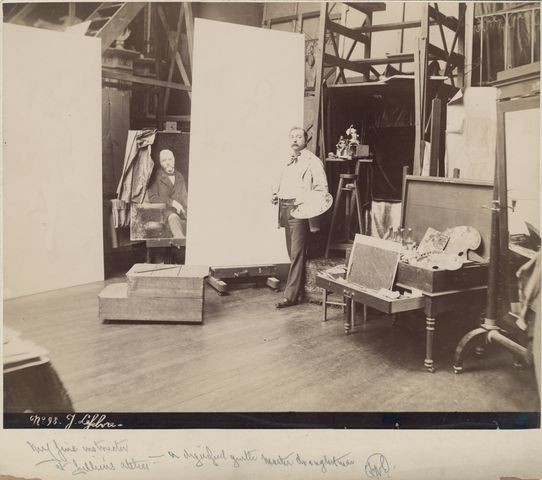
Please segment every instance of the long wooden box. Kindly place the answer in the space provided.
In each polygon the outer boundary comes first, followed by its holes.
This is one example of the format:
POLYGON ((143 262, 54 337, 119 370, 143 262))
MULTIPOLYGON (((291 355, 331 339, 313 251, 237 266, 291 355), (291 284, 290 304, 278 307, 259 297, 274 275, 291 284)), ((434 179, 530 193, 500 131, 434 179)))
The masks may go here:
POLYGON ((162 298, 166 297, 175 298, 187 298, 201 299, 203 295, 204 282, 209 272, 209 267, 203 266, 181 265, 147 264, 143 263, 136 264, 127 272, 128 290, 128 297, 162 298))
POLYGON ((407 286, 431 293, 463 289, 486 285, 488 277, 488 264, 475 264, 465 266, 458 270, 452 271, 433 271, 421 268, 400 262, 398 266, 395 283, 401 286, 407 286))
POLYGON ((203 293, 197 298, 154 297, 138 296, 128 296, 128 283, 116 283, 107 286, 99 295, 99 317, 101 321, 108 320, 164 322, 203 323, 204 319, 204 311, 203 304, 204 298, 203 293))
POLYGON ((355 301, 363 304, 369 307, 384 313, 391 314, 421 309, 424 307, 424 296, 398 298, 400 299, 392 299, 381 296, 376 292, 372 292, 352 284, 342 282, 339 280, 332 280, 317 274, 316 279, 316 285, 321 288, 327 291, 350 297, 355 301))

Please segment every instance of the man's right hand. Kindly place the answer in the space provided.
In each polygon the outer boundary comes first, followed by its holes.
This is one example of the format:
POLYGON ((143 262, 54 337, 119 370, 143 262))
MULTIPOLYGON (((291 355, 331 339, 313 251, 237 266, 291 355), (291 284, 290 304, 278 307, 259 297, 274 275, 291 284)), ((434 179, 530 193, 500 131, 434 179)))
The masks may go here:
POLYGON ((274 205, 277 205, 279 201, 278 196, 277 194, 273 194, 271 199, 271 203, 274 205))

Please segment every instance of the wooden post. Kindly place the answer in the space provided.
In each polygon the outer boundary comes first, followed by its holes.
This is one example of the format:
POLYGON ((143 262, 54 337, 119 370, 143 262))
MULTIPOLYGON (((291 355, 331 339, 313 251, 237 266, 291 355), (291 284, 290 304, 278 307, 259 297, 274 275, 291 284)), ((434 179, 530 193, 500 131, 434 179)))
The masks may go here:
POLYGON ((323 82, 323 59, 325 48, 325 41, 326 23, 328 7, 328 3, 322 2, 320 10, 319 35, 318 40, 316 60, 316 77, 313 124, 314 132, 310 143, 309 144, 309 149, 312 150, 322 158, 325 156, 325 152, 318 152, 318 146, 319 146, 321 122, 320 121, 322 88, 323 82))
MULTIPOLYGON (((161 79, 161 60, 162 62, 161 54, 162 50, 161 46, 163 45, 162 38, 159 34, 159 24, 158 17, 156 14, 156 6, 151 4, 150 8, 154 10, 153 14, 151 15, 151 19, 155 32, 154 38, 155 44, 155 71, 156 79, 161 79)), ((164 89, 159 87, 157 97, 156 120, 156 126, 159 130, 163 130, 164 114, 164 89)))
POLYGON ((431 132, 430 143, 431 141, 430 156, 430 161, 429 176, 438 176, 442 173, 439 167, 441 162, 442 138, 442 102, 441 98, 434 98, 432 102, 432 111, 431 132))
MULTIPOLYGON (((369 40, 365 43, 364 48, 364 58, 370 58, 371 56, 371 33, 367 36, 369 40)), ((366 15, 365 25, 370 27, 372 24, 372 16, 373 16, 372 12, 368 12, 366 15)), ((370 69, 367 69, 367 72, 363 74, 362 75, 363 80, 367 83, 370 79, 370 69)))
POLYGON ((470 2, 466 4, 465 19, 464 26, 465 24, 464 37, 464 51, 465 59, 464 66, 465 64, 464 80, 463 84, 457 84, 461 86, 470 87, 472 84, 473 56, 473 47, 474 25, 474 4, 470 2))
POLYGON ((194 22, 192 8, 192 4, 189 2, 185 2, 183 5, 185 13, 185 21, 187 41, 188 48, 189 68, 190 72, 192 72, 193 66, 193 28, 194 22))
POLYGON ((414 82, 415 92, 415 143, 413 167, 413 171, 414 175, 420 175, 422 170, 424 150, 425 146, 424 137, 426 110, 427 84, 427 54, 429 35, 429 18, 428 3, 422 3, 422 14, 420 32, 418 39, 417 50, 414 54, 415 66, 414 72, 415 76, 414 82))
MULTIPOLYGON (((182 22, 184 14, 184 9, 181 7, 179 10, 179 14, 175 36, 174 45, 174 52, 170 51, 170 62, 168 74, 168 82, 172 81, 175 63, 175 52, 178 52, 179 42, 181 30, 182 22)), ((167 108, 169 101, 170 89, 166 87, 163 105, 163 111, 167 116, 167 108)))
POLYGON ((76 16, 76 5, 73 1, 68 4, 68 18, 67 25, 70 26, 74 25, 76 16))
MULTIPOLYGON (((400 28, 400 42, 399 53, 403 53, 404 45, 404 28, 400 28)), ((402 17, 401 22, 403 23, 405 22, 406 10, 406 2, 402 2, 402 17)), ((399 65, 399 71, 402 72, 402 69, 403 65, 401 62, 399 65)))
MULTIPOLYGON (((465 86, 465 66, 466 60, 465 56, 466 26, 466 21, 467 7, 465 3, 461 2, 458 6, 458 17, 459 21, 457 34, 458 36, 457 45, 458 53, 463 56, 463 63, 457 67, 457 86, 461 87, 465 86)), ((469 47, 472 49, 472 45, 470 45, 469 47)))
MULTIPOLYGON (((164 11, 162 5, 158 4, 157 7, 158 16, 162 24, 163 29, 165 33, 169 47, 170 52, 174 55, 175 60, 183 81, 186 86, 191 86, 191 83, 184 65, 180 56, 179 52, 175 50, 174 40, 169 37, 169 28, 166 16, 164 11)), ((191 100, 191 92, 187 91, 188 95, 191 100)))
MULTIPOLYGON (((509 255, 508 204, 507 168, 506 147, 506 133, 505 122, 506 108, 512 102, 499 102, 497 109, 497 132, 499 132, 497 142, 497 150, 494 181, 495 200, 498 202, 498 218, 497 222, 499 247, 494 251, 492 242, 491 247, 491 255, 498 255, 498 273, 497 273, 499 285, 498 296, 499 303, 498 307, 503 313, 507 313, 509 302, 509 255)), ((529 99, 515 100, 516 105, 523 101, 523 105, 530 106, 533 101, 529 99)), ((538 100, 533 102, 537 104, 538 100)))

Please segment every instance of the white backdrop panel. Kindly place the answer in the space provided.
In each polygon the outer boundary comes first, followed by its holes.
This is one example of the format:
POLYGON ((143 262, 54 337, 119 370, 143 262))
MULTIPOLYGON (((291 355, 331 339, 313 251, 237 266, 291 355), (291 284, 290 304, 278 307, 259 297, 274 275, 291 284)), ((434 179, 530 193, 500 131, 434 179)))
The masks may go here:
POLYGON ((506 154, 507 170, 508 205, 513 199, 517 202, 514 210, 509 212, 509 228, 512 233, 527 233, 521 228, 524 221, 531 223, 535 228, 539 228, 540 222, 540 108, 534 108, 518 111, 513 111, 505 113, 506 154))
POLYGON ((304 52, 304 39, 302 35, 199 19, 195 19, 194 68, 193 77, 187 239, 187 263, 217 266, 234 265, 251 265, 263 263, 288 263, 283 229, 277 229, 277 207, 270 204, 273 183, 276 181, 277 171, 289 154, 288 134, 292 125, 302 125, 303 116, 304 52))
POLYGON ((3 24, 3 133, 4 137, 3 228, 4 296, 9 298, 96 281, 103 280, 102 199, 101 184, 101 65, 100 43, 98 39, 8 24, 3 24))

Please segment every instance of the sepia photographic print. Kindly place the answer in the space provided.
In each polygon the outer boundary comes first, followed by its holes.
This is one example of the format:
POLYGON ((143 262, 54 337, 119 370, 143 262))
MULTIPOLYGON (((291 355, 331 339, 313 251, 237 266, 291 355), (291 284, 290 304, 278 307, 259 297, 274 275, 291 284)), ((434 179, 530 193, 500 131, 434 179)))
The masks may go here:
MULTIPOLYGON (((510 430, 510 470, 490 472, 487 478, 540 478, 542 464, 521 461, 540 441, 540 2, 157 2, 2 3, 3 432, 4 453, 22 452, 21 471, 0 460, 0 474, 60 479, 79 474, 108 478, 136 470, 147 477, 172 473, 226 475, 303 478, 327 474, 335 478, 407 478, 438 474, 440 465, 453 478, 452 462, 439 456, 419 471, 404 460, 421 432, 428 447, 441 433, 450 446, 467 449, 463 434, 476 429, 469 441, 491 444, 491 430, 510 430), (59 430, 101 430, 101 438, 51 436, 59 430), (382 450, 395 429, 405 434, 391 457, 382 450), (183 449, 172 443, 174 433, 195 432, 183 449), (372 440, 376 447, 351 447, 349 434, 372 440)), ((469 478, 482 478, 484 461, 505 462, 492 451, 473 457, 469 478)))

